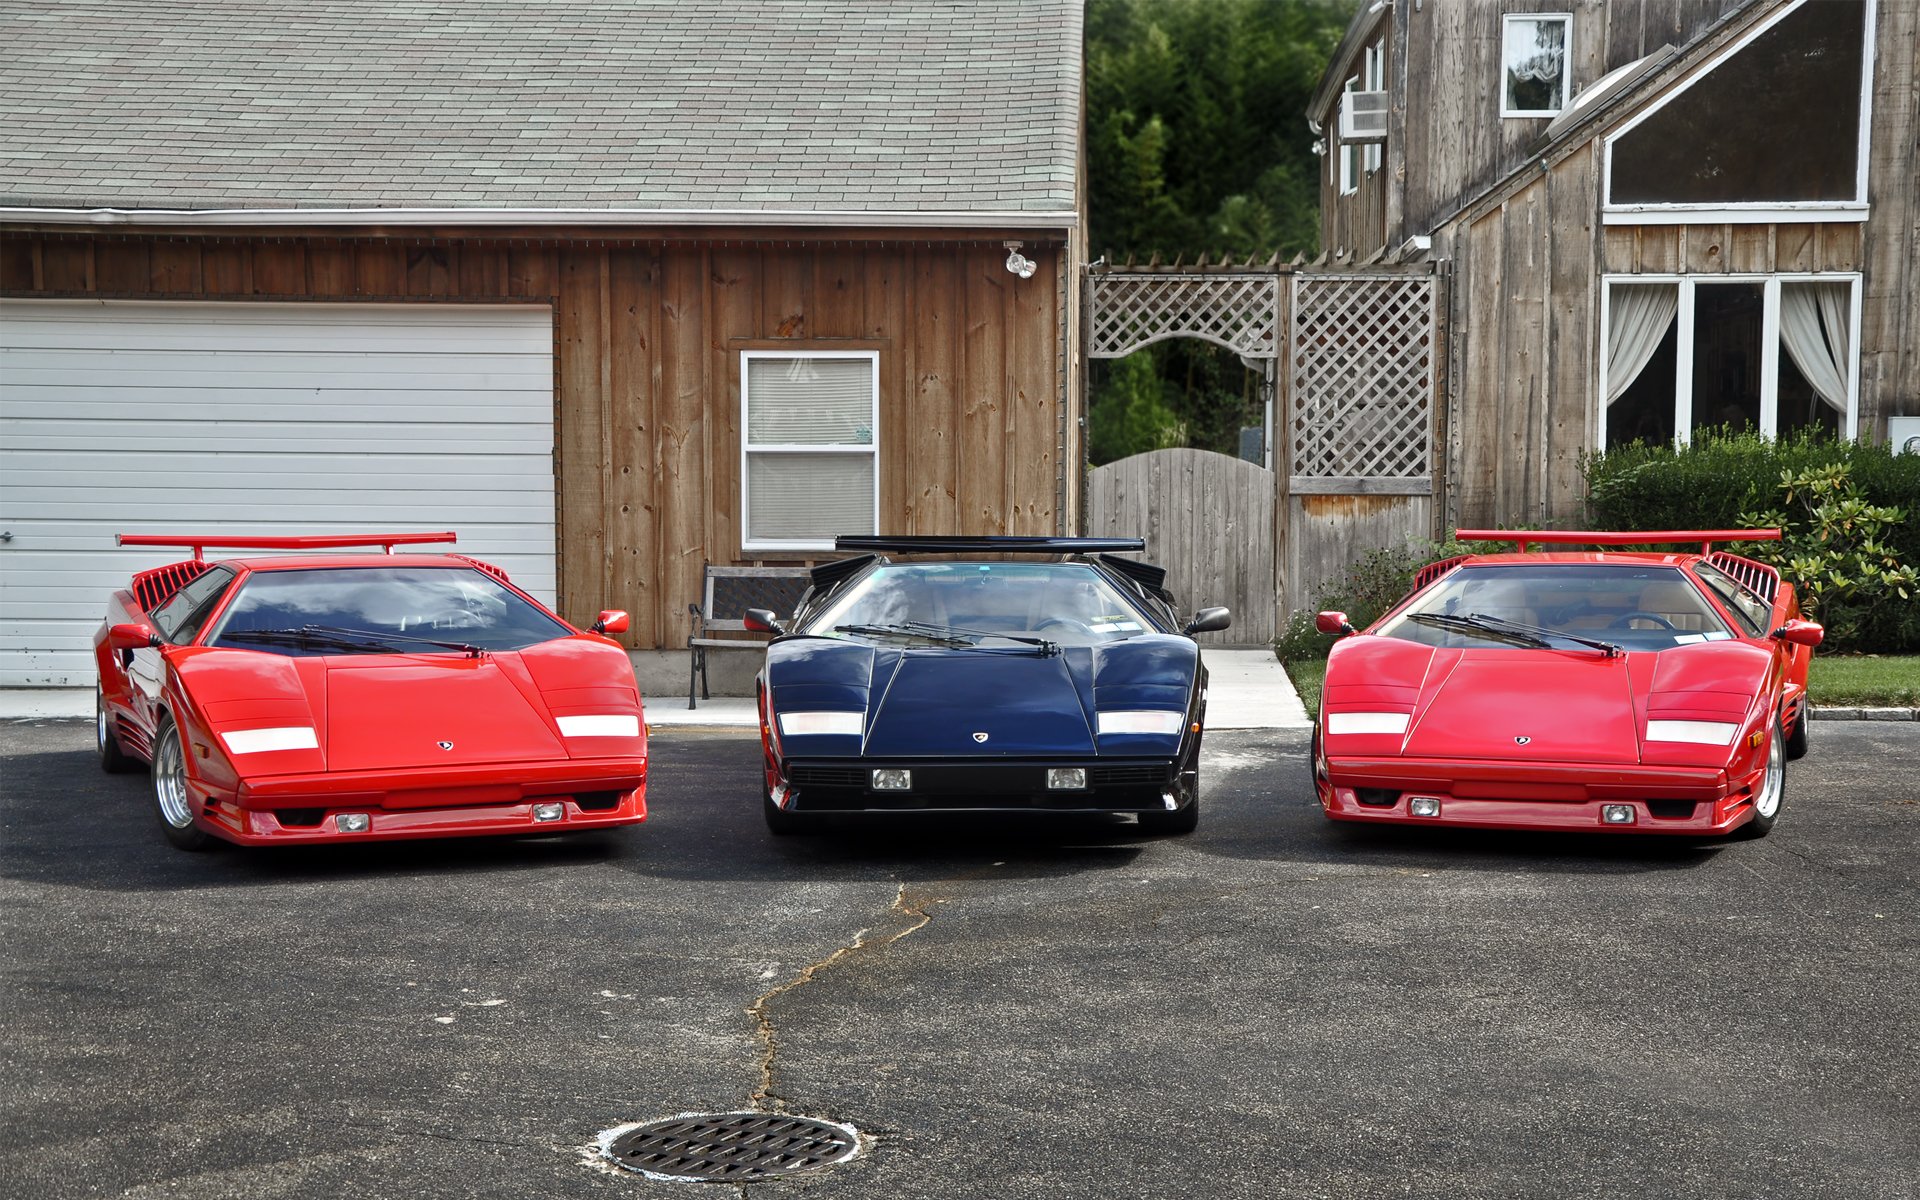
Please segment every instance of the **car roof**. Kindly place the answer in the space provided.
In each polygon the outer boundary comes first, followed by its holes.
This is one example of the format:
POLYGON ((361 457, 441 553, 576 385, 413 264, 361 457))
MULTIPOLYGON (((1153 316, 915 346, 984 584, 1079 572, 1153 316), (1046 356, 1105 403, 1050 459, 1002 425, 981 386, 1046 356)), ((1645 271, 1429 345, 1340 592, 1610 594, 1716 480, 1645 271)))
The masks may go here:
POLYGON ((1585 552, 1550 552, 1508 553, 1467 556, 1458 565, 1534 565, 1543 564, 1645 566, 1651 565, 1675 567, 1684 567, 1701 561, 1703 557, 1696 553, 1654 552, 1589 551, 1585 552))
POLYGON ((265 571, 303 569, 352 568, 431 567, 477 569, 474 563, 461 557, 445 555, 357 553, 353 554, 311 554, 219 559, 218 563, 253 571, 265 571))

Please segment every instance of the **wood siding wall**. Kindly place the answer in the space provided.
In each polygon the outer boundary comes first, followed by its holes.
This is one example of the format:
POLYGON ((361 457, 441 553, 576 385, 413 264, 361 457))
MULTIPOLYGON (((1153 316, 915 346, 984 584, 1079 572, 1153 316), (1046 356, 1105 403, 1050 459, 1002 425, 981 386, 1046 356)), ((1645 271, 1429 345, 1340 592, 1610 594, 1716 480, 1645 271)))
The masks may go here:
MULTIPOLYGON (((1681 46, 1713 22, 1751 0, 1426 0, 1395 0, 1386 38, 1388 88, 1394 93, 1385 152, 1386 169, 1349 196, 1338 194, 1337 106, 1314 117, 1327 132, 1329 151, 1322 174, 1323 249, 1352 252, 1343 262, 1362 262, 1378 248, 1400 246, 1408 237, 1427 234, 1464 203, 1521 165, 1551 119, 1501 117, 1503 15, 1535 12, 1572 14, 1570 87, 1574 96, 1610 71, 1669 45, 1681 46)), ((1354 74, 1355 66, 1346 64, 1340 79, 1354 74)))
POLYGON ((1860 435, 1884 436, 1889 415, 1920 415, 1920 227, 1915 75, 1920 35, 1920 5, 1911 0, 1879 0, 1870 169, 1871 216, 1867 222, 1605 226, 1599 220, 1603 136, 1616 122, 1435 231, 1432 255, 1453 260, 1453 426, 1449 435, 1450 524, 1470 526, 1577 521, 1583 512, 1582 459, 1590 452, 1598 402, 1601 275, 1858 272, 1862 273, 1860 435))
POLYGON ((153 236, 10 232, 0 243, 0 291, 12 296, 148 299, 277 299, 551 303, 555 308, 557 524, 561 615, 584 625, 602 608, 625 608, 634 616, 627 644, 640 649, 682 647, 705 562, 794 561, 796 555, 744 557, 740 529, 739 357, 747 349, 866 349, 880 351, 880 530, 907 533, 1051 533, 1070 527, 1077 514, 1058 510, 1062 402, 1071 369, 1060 341, 1074 288, 1064 247, 1025 238, 1038 271, 1027 281, 1006 272, 1001 240, 671 241, 153 236))

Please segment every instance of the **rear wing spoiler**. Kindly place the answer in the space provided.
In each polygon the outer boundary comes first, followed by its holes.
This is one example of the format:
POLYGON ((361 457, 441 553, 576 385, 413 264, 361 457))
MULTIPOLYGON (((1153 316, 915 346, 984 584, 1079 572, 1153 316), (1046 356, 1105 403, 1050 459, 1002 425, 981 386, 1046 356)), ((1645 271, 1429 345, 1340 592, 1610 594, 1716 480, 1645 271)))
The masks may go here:
POLYGON ((398 545, 453 543, 458 539, 453 531, 439 532, 342 534, 335 535, 232 536, 223 534, 191 535, 160 535, 124 534, 116 535, 116 545, 191 548, 194 561, 202 561, 207 547, 226 549, 291 550, 313 550, 379 546, 390 555, 398 545))
POLYGON ((841 535, 835 539, 835 550, 878 553, 972 553, 1056 555, 1144 551, 1145 539, 1038 536, 1000 536, 940 535, 893 536, 841 535))
POLYGON ((1700 554, 1711 554, 1715 542, 1754 541, 1779 541, 1782 531, 1774 529, 1698 531, 1621 531, 1457 530, 1453 537, 1459 541, 1484 541, 1515 542, 1520 553, 1525 553, 1530 543, 1546 545, 1590 545, 1613 546, 1700 543, 1700 554))

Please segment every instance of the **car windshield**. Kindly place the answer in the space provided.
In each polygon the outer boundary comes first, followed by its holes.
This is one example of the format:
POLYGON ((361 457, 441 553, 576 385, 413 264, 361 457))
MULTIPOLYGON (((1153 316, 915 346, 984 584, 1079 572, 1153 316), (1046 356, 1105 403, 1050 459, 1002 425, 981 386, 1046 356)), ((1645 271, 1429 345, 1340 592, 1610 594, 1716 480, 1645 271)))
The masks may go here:
POLYGON ((1380 634, 1433 646, 1520 649, 1662 650, 1686 644, 1738 637, 1677 567, 1572 563, 1525 563, 1461 567, 1382 627, 1380 634))
POLYGON ((205 644, 289 655, 428 653, 512 650, 569 635, 570 629, 481 571, 466 567, 354 567, 257 571, 249 575, 205 644))
POLYGON ((1056 645, 1098 644, 1154 631, 1154 626, 1091 566, 1075 563, 930 562, 881 565, 853 586, 848 594, 808 621, 802 632, 822 635, 954 645, 978 642, 991 647, 1042 641, 1056 645))

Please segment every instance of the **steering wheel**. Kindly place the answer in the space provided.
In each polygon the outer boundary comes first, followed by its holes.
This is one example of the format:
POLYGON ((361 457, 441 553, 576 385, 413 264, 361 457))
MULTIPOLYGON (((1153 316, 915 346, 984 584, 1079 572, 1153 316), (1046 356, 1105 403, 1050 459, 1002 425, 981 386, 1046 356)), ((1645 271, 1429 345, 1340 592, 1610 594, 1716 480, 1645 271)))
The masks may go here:
POLYGON ((1644 619, 1669 632, 1677 631, 1677 627, 1667 618, 1659 614, 1643 611, 1633 611, 1615 618, 1608 625, 1609 629, 1629 629, 1634 621, 1644 619))
POLYGON ((1089 637, 1093 636, 1094 632, 1089 625, 1076 619, 1060 617, 1050 617, 1039 622, 1035 628, 1035 632, 1040 632, 1056 626, 1089 637))

